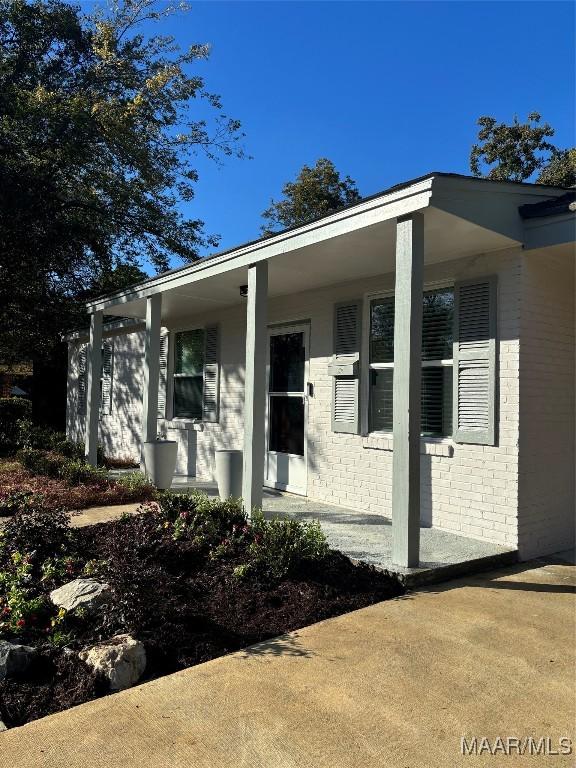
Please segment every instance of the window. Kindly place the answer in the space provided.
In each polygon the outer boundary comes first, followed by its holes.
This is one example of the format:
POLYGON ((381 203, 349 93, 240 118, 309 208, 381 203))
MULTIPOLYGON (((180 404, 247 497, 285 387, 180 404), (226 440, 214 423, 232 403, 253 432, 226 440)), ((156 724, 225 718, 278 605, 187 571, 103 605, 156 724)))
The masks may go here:
POLYGON ((204 381, 204 362, 205 334, 204 329, 176 332, 174 346, 174 368, 173 383, 174 387, 173 410, 173 417, 201 419, 204 381))
MULTIPOLYGON (((453 288, 443 288, 424 292, 423 299, 422 371, 422 435, 435 437, 448 436, 452 431, 452 358, 454 293, 453 288)), ((370 370, 369 421, 370 431, 392 432, 392 395, 394 360, 394 296, 371 300, 370 312, 369 366, 370 370)))

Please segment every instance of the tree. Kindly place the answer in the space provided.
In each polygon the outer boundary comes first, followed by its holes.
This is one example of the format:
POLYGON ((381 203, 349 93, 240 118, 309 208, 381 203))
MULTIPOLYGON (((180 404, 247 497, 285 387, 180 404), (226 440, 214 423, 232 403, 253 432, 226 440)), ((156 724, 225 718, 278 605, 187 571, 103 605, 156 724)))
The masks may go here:
POLYGON ((530 180, 538 172, 536 183, 570 186, 575 183, 576 176, 575 149, 560 150, 547 140, 556 132, 547 122, 540 126, 541 115, 537 112, 529 113, 526 123, 520 123, 515 115, 512 125, 497 122, 495 118, 487 116, 480 117, 477 122, 480 127, 478 134, 479 143, 473 145, 470 156, 470 169, 475 176, 493 179, 520 182, 530 180))
POLYGON ((576 185, 576 147, 571 149, 559 150, 554 151, 547 165, 543 168, 538 177, 537 182, 540 184, 569 187, 576 185))
POLYGON ((356 183, 348 175, 342 180, 332 161, 325 158, 320 158, 312 168, 304 164, 294 182, 287 182, 282 190, 285 199, 278 201, 271 200, 271 206, 261 215, 266 222, 261 228, 263 234, 268 235, 284 229, 304 224, 312 220, 337 211, 361 199, 356 183))
POLYGON ((100 291, 113 272, 116 285, 128 276, 126 265, 137 267, 147 262, 162 272, 174 256, 184 261, 197 260, 200 248, 218 240, 204 234, 202 221, 183 218, 178 203, 192 199, 197 175, 192 158, 200 151, 213 158, 242 154, 240 124, 223 115, 219 97, 206 90, 203 79, 193 72, 194 65, 208 56, 208 46, 195 44, 182 53, 171 38, 145 35, 141 27, 174 11, 151 0, 117 0, 108 11, 84 17, 80 9, 60 0, 0 0, 0 354, 5 362, 51 355, 59 336, 77 315, 78 297, 86 298, 87 290, 100 291))

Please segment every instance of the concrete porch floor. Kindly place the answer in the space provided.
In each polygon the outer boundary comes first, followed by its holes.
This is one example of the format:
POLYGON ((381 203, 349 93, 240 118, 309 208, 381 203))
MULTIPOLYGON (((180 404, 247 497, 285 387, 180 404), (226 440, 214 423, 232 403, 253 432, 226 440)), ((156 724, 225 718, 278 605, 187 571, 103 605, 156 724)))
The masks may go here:
MULTIPOLYGON (((516 550, 458 535, 430 527, 421 527, 421 560, 419 568, 402 568, 392 563, 391 555, 392 537, 392 526, 389 518, 307 499, 303 497, 270 489, 264 489, 263 510, 265 516, 319 521, 331 548, 339 550, 352 559, 365 562, 398 575, 408 587, 441 581, 470 573, 514 563, 518 559, 516 550)), ((172 489, 180 491, 191 489, 201 490, 211 496, 217 496, 216 483, 197 481, 192 477, 176 477, 172 489)))

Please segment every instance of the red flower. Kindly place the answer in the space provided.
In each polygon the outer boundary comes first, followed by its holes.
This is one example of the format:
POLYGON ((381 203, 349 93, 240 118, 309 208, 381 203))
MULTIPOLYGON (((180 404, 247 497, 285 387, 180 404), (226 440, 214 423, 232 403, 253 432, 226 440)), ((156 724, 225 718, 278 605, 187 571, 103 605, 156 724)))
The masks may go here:
POLYGON ((24 627, 26 623, 24 619, 20 618, 16 623, 16 625, 19 629, 20 628, 24 627))
POLYGON ((2 615, 6 615, 10 613, 11 612, 11 608, 7 605, 3 608, 2 613, 2 615))

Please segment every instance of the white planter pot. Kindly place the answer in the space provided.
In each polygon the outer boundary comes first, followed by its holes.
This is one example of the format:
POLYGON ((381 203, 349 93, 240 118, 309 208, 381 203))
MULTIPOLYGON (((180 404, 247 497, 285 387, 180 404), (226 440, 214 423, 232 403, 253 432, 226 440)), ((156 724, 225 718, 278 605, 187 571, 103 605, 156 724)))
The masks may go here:
POLYGON ((158 489, 168 489, 171 487, 176 465, 177 451, 177 441, 157 440, 144 443, 144 457, 145 471, 147 476, 158 489))
POLYGON ((220 499, 225 500, 231 496, 239 499, 242 495, 243 453, 241 450, 216 450, 215 455, 216 476, 220 499))

